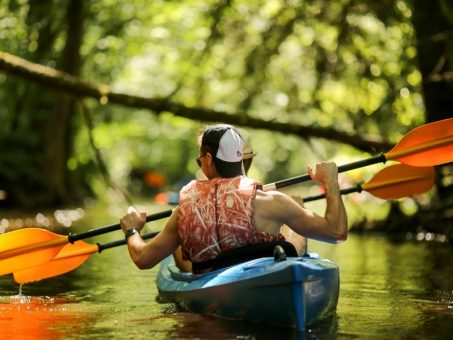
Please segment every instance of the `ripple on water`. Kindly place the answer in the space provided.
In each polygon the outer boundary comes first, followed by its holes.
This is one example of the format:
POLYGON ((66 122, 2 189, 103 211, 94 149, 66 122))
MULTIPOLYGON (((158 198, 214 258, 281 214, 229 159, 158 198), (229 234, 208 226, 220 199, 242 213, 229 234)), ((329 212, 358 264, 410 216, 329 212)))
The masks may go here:
POLYGON ((30 296, 18 294, 17 295, 7 296, 0 296, 0 304, 3 305, 9 305, 7 304, 18 306, 22 305, 33 306, 48 305, 52 305, 70 303, 71 301, 68 297, 64 297, 34 296, 30 296))

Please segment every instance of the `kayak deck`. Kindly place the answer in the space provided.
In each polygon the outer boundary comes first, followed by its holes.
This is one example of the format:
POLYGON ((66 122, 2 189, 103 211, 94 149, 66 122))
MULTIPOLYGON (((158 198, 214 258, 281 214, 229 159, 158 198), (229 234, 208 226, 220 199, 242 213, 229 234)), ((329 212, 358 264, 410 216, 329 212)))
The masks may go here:
POLYGON ((164 260, 160 267, 156 281, 159 294, 159 302, 168 303, 175 303, 188 311, 256 322, 261 322, 304 330, 305 326, 329 316, 335 312, 339 294, 339 271, 337 266, 329 260, 321 258, 315 254, 303 257, 290 257, 283 261, 277 262, 271 257, 257 259, 207 273, 197 274, 182 272, 175 266, 172 255, 164 260))

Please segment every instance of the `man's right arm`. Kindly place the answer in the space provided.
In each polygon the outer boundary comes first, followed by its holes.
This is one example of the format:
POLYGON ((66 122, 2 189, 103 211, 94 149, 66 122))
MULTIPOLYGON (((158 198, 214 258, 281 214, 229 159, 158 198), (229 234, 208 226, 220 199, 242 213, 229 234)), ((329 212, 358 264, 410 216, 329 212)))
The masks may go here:
POLYGON ((260 222, 267 226, 268 230, 262 230, 267 231, 285 224, 299 234, 303 236, 327 242, 337 242, 345 240, 347 237, 348 230, 346 214, 340 194, 336 177, 337 173, 336 166, 331 163, 322 163, 317 166, 316 173, 309 169, 313 179, 319 181, 323 184, 326 191, 327 199, 327 207, 324 217, 320 216, 314 212, 302 207, 290 197, 282 193, 275 191, 267 192, 257 195, 258 204, 255 204, 257 211, 257 225, 259 226, 260 222))
POLYGON ((168 256, 175 251, 179 244, 178 242, 177 227, 177 219, 178 209, 175 208, 169 220, 163 230, 152 239, 146 243, 137 233, 128 238, 128 248, 131 258, 138 268, 143 269, 148 269, 153 267, 168 256))

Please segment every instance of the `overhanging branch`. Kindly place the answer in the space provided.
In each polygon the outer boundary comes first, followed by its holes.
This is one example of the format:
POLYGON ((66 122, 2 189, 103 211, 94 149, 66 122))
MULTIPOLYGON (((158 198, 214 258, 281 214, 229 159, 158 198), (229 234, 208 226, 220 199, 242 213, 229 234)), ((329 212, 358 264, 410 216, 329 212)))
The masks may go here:
POLYGON ((390 149, 393 145, 376 136, 352 134, 329 128, 303 126, 294 124, 263 120, 250 117, 243 113, 232 114, 200 107, 189 107, 164 98, 148 98, 113 92, 108 85, 90 83, 79 79, 68 74, 43 65, 37 64, 4 52, 0 52, 0 71, 15 76, 44 85, 77 97, 87 97, 97 99, 103 104, 112 103, 133 108, 148 109, 156 113, 169 112, 177 116, 184 117, 192 120, 229 123, 234 125, 281 132, 287 134, 293 134, 303 138, 322 138, 351 145, 363 151, 374 153, 390 149))

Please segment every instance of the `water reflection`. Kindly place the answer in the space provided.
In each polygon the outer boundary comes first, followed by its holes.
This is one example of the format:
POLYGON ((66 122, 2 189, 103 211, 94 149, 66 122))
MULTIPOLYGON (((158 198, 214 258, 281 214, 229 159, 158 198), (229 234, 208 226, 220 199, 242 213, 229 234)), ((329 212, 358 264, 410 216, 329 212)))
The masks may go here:
POLYGON ((59 297, 14 295, 12 296, 0 296, 0 327, 2 338, 37 338, 46 339, 53 338, 57 339, 65 335, 78 334, 82 333, 84 324, 89 320, 90 316, 87 312, 82 309, 74 307, 69 299, 65 297, 59 297))
POLYGON ((10 218, 3 217, 0 221, 0 234, 10 231, 30 227, 36 227, 48 229, 54 231, 58 231, 63 228, 70 228, 74 222, 78 221, 84 218, 86 212, 81 208, 74 209, 63 210, 59 209, 54 211, 40 212, 33 216, 10 218))
MULTIPOLYGON (((378 236, 358 237, 353 235, 346 243, 335 247, 330 247, 323 244, 315 244, 316 249, 327 257, 333 259, 340 267, 341 277, 340 298, 337 312, 339 316, 339 330, 355 336, 372 337, 418 337, 422 329, 430 329, 434 334, 445 333, 446 322, 441 330, 431 330, 432 318, 439 320, 445 318, 438 312, 451 316, 447 306, 452 302, 453 276, 451 265, 452 248, 445 244, 409 242, 390 242, 384 237, 378 236), (430 309, 436 314, 428 317, 426 311, 430 309), (438 293, 443 294, 443 298, 439 299, 438 293)), ((449 332, 453 331, 453 327, 449 325, 449 332)))
MULTIPOLYGON (((10 276, 0 276, 0 334, 22 335, 25 328, 38 338, 57 338, 61 337, 166 339, 170 338, 227 339, 325 339, 346 337, 375 338, 450 338, 453 333, 453 272, 451 267, 452 249, 445 244, 430 242, 421 243, 413 241, 394 242, 380 236, 363 236, 351 235, 347 242, 339 245, 332 245, 314 242, 309 243, 310 250, 334 261, 340 268, 340 296, 336 316, 311 326, 304 332, 298 333, 293 330, 229 320, 183 312, 171 305, 163 305, 156 302, 157 291, 154 282, 157 270, 139 271, 131 262, 126 248, 120 247, 94 255, 82 266, 65 275, 24 286, 22 298, 17 296, 19 287, 10 276)), ((121 233, 113 233, 95 240, 101 243, 116 240, 121 233)))

